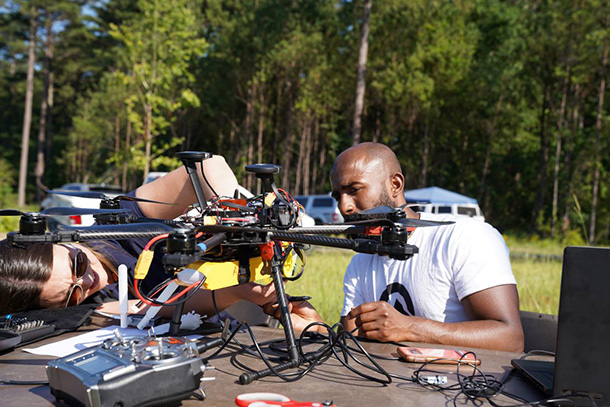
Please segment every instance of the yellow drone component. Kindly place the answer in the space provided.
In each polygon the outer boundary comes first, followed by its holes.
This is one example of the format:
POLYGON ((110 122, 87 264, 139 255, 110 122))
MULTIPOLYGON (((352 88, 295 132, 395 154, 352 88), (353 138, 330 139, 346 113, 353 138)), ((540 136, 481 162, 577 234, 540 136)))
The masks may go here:
POLYGON ((143 250, 138 259, 135 268, 134 275, 135 279, 144 279, 148 273, 149 269, 154 257, 154 251, 148 250, 143 250))
MULTIPOLYGON (((187 268, 194 269, 203 274, 206 278, 201 288, 209 290, 214 290, 232 286, 249 282, 255 282, 258 284, 265 285, 272 282, 272 278, 265 266, 261 257, 248 258, 248 268, 242 267, 242 272, 244 275, 240 276, 240 262, 237 260, 221 262, 207 262, 199 261, 188 265, 187 268)), ((289 278, 294 277, 297 266, 297 255, 293 249, 288 254, 282 271, 284 276, 289 278)))
POLYGON ((219 218, 216 216, 204 216, 203 219, 203 224, 206 225, 214 225, 218 224, 219 218))

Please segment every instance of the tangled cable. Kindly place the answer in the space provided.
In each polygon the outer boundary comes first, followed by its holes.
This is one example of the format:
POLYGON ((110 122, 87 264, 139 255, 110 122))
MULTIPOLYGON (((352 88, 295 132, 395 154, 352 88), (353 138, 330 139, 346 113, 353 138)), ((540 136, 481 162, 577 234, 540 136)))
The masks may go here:
POLYGON ((250 326, 246 323, 242 322, 233 332, 220 349, 205 359, 210 359, 220 352, 232 339, 241 349, 231 357, 231 364, 249 372, 255 372, 255 370, 239 360, 240 356, 246 354, 260 358, 265 364, 272 374, 287 382, 297 381, 333 356, 345 367, 355 374, 372 381, 386 385, 392 383, 392 375, 382 368, 349 331, 339 330, 340 324, 330 326, 324 323, 316 322, 309 324, 300 335, 297 344, 299 355, 299 360, 294 367, 298 370, 283 374, 278 367, 288 359, 282 356, 272 358, 264 354, 263 347, 268 346, 277 353, 283 353, 279 346, 283 339, 267 341, 262 343, 258 342, 250 326), (236 339, 235 335, 241 327, 246 329, 252 341, 252 345, 244 345, 236 339), (310 331, 315 326, 320 326, 327 330, 327 335, 310 331), (314 351, 307 352, 304 348, 309 345, 321 345, 314 351), (357 349, 348 346, 348 341, 353 343, 357 349), (365 361, 359 360, 358 355, 364 355, 365 361), (373 371, 372 375, 366 371, 373 371))

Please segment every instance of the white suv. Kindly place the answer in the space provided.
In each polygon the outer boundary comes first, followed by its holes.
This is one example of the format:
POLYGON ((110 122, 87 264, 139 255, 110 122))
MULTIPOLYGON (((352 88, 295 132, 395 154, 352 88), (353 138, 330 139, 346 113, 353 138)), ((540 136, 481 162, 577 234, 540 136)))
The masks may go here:
MULTIPOLYGON (((99 209, 100 207, 101 199, 89 198, 56 194, 49 194, 41 203, 41 209, 45 209, 53 207, 69 207, 99 209)), ((104 184, 69 183, 57 188, 52 191, 81 192, 96 192, 101 193, 111 198, 124 193, 120 186, 104 184)), ((93 215, 76 215, 72 216, 54 216, 48 218, 49 226, 54 228, 59 224, 79 226, 90 226, 95 222, 93 215)))
POLYGON ((293 197, 305 208, 305 213, 313 218, 316 224, 322 224, 343 223, 343 218, 341 215, 337 206, 337 201, 329 195, 302 195, 293 197))

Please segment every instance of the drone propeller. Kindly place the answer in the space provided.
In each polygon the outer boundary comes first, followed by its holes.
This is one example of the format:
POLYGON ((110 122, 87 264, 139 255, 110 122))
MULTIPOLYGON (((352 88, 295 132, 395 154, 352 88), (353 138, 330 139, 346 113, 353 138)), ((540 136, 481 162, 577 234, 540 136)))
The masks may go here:
POLYGON ((345 222, 345 225, 375 226, 390 226, 396 223, 400 223, 406 227, 423 227, 440 226, 444 225, 453 224, 453 221, 438 221, 424 220, 409 218, 403 218, 396 221, 391 220, 386 218, 375 218, 375 219, 352 221, 353 222, 345 222))
POLYGON ((11 209, 2 209, 4 210, 0 210, 0 216, 22 216, 27 214, 25 213, 17 210, 11 209))
POLYGON ((382 205, 372 208, 359 212, 359 214, 364 215, 383 215, 396 213, 398 208, 393 208, 386 205, 382 205))
POLYGON ((107 200, 115 202, 118 202, 122 200, 126 201, 130 201, 152 203, 167 205, 177 205, 174 203, 169 203, 146 199, 144 198, 139 198, 126 195, 120 195, 113 197, 108 196, 100 192, 90 191, 77 192, 75 191, 46 191, 47 193, 54 194, 77 197, 107 200))
POLYGON ((402 208, 392 208, 386 205, 382 205, 347 216, 349 220, 344 224, 374 226, 391 225, 393 223, 399 223, 407 227, 417 227, 440 226, 455 223, 452 221, 437 221, 408 218, 402 208))
POLYGON ((67 216, 88 215, 105 214, 126 212, 122 209, 115 210, 88 208, 60 207, 53 207, 37 212, 24 212, 13 209, 6 209, 0 210, 0 216, 39 216, 43 217, 56 216, 67 216))

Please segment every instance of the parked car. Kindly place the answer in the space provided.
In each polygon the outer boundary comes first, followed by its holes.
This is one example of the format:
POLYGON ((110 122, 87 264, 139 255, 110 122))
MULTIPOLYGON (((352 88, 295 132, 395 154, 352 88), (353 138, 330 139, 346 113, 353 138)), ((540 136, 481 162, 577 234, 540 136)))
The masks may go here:
MULTIPOLYGON (((45 209, 53 207, 71 207, 100 209, 101 199, 76 197, 58 194, 49 194, 41 203, 41 209, 45 209)), ((58 188, 54 188, 53 191, 85 192, 89 191, 102 193, 110 197, 114 197, 125 193, 120 186, 104 184, 72 183, 68 183, 58 188)), ((54 216, 47 219, 50 227, 54 227, 59 224, 64 225, 89 226, 94 223, 93 215, 76 215, 72 216, 54 216)))
POLYGON ((342 223, 343 219, 337 206, 337 201, 329 195, 300 195, 295 197, 304 208, 306 213, 313 218, 316 224, 323 224, 342 223))
POLYGON ((169 173, 167 172, 149 172, 143 183, 143 185, 151 182, 169 173))

